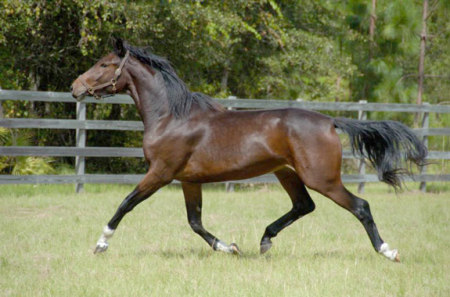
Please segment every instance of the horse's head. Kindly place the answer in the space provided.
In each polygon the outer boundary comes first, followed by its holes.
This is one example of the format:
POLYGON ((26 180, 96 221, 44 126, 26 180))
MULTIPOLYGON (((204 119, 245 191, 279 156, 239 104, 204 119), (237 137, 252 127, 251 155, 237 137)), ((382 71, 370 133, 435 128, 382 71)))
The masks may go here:
POLYGON ((94 96, 97 100, 108 94, 114 94, 124 89, 126 85, 126 80, 123 74, 125 66, 129 56, 129 51, 125 50, 124 42, 120 39, 114 39, 113 42, 114 48, 114 52, 109 54, 102 58, 93 66, 88 70, 77 78, 72 84, 71 89, 73 97, 78 101, 83 100, 86 95, 94 96))

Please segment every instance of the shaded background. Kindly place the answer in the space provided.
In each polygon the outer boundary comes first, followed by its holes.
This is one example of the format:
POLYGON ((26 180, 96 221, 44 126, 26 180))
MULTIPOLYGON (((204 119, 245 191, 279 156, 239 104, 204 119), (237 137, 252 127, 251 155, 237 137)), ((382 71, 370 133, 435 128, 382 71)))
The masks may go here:
MULTIPOLYGON (((357 0, 341 1, 321 0, 249 1, 96 1, 17 1, 9 0, 0 2, 0 87, 4 89, 27 90, 68 91, 72 81, 102 56, 110 51, 110 36, 116 35, 169 59, 191 90, 203 92, 218 99, 232 95, 243 98, 331 101, 351 101, 366 100, 370 102, 415 103, 419 100, 433 104, 445 104, 450 102, 450 22, 449 1, 379 0, 357 0), (419 92, 419 64, 421 56, 423 61, 423 91, 419 92), (424 4, 428 10, 424 18, 424 4)), ((74 145, 74 131, 60 130, 14 130, 0 129, 0 145, 74 145)), ((2 104, 4 117, 75 118, 75 110, 72 105, 63 103, 19 102, 6 101, 2 104)), ((71 170, 74 158, 47 159, 35 158, 35 165, 25 158, 0 157, 0 172, 24 174, 71 170)), ((88 131, 88 146, 121 146, 140 147, 142 137, 140 132, 102 131, 88 131)), ((131 158, 98 158, 88 164, 87 172, 146 172, 142 160, 131 158)), ((88 106, 88 119, 138 119, 134 106, 97 104, 88 106)), ((414 121, 413 115, 369 113, 369 119, 396 119, 412 126, 414 121)), ((449 150, 448 138, 430 136, 430 149, 449 150)), ((431 122, 433 127, 449 127, 450 119, 436 116, 431 122)))

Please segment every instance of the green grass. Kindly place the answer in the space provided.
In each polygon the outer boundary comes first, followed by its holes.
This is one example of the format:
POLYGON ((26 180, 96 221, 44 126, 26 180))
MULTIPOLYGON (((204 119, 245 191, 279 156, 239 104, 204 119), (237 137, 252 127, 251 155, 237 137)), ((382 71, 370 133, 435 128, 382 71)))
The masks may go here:
POLYGON ((312 193, 317 206, 316 210, 280 233, 267 255, 259 256, 259 241, 266 226, 290 208, 290 202, 285 193, 277 187, 251 187, 240 189, 234 193, 224 193, 221 188, 209 187, 204 192, 203 222, 208 230, 226 242, 236 242, 244 254, 240 257, 213 252, 200 237, 193 233, 187 223, 181 190, 176 187, 163 189, 126 216, 111 241, 109 250, 104 254, 93 256, 92 251, 104 225, 108 221, 123 198, 134 187, 126 186, 87 186, 85 194, 77 195, 73 193, 73 186, 0 186, 0 296, 262 296, 450 296, 450 249, 449 226, 450 201, 448 193, 424 194, 412 191, 396 195, 387 192, 385 187, 369 186, 363 196, 368 200, 382 237, 393 247, 399 249, 402 263, 392 263, 374 252, 362 226, 353 216, 322 196, 312 193))

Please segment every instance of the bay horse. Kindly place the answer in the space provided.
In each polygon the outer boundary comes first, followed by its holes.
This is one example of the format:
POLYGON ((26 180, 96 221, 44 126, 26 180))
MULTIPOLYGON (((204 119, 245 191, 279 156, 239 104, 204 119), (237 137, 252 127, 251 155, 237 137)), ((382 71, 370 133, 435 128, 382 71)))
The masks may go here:
POLYGON ((80 102, 87 94, 99 99, 104 96, 126 91, 133 99, 144 125, 143 151, 150 168, 137 186, 122 202, 99 238, 94 253, 105 252, 108 247, 110 239, 125 215, 159 189, 175 180, 180 181, 185 200, 188 221, 194 232, 201 236, 215 251, 239 254, 239 248, 233 243, 228 245, 207 231, 202 225, 202 184, 250 178, 267 173, 273 172, 292 200, 292 209, 271 224, 267 226, 260 242, 260 252, 265 253, 272 247, 272 240, 281 230, 315 209, 315 205, 306 188, 317 191, 352 213, 363 225, 376 252, 393 261, 399 261, 397 250, 391 248, 380 236, 371 213, 368 202, 354 195, 345 188, 341 179, 342 146, 336 129, 340 129, 349 135, 353 153, 365 156, 376 169, 381 180, 395 187, 401 186, 401 175, 408 172, 406 163, 423 166, 427 153, 426 148, 411 130, 403 124, 393 121, 363 121, 341 118, 334 118, 312 111, 294 108, 268 110, 230 111, 204 94, 189 91, 184 82, 178 77, 170 63, 165 59, 119 39, 113 39, 113 52, 100 59, 95 65, 76 79, 71 88, 73 97, 80 102))

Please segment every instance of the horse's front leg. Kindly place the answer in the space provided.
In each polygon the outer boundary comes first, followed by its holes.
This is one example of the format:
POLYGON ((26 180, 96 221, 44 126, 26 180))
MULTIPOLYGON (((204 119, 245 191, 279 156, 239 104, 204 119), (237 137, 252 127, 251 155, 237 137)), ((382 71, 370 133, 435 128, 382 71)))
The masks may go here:
POLYGON ((202 199, 201 184, 198 184, 183 182, 182 187, 185 199, 188 221, 190 225, 194 232, 201 236, 212 248, 217 251, 222 251, 227 253, 240 254, 240 250, 235 243, 228 245, 220 240, 216 237, 207 231, 203 226, 201 218, 202 210, 202 199))
POLYGON ((144 178, 138 185, 133 192, 130 193, 123 201, 118 208, 116 212, 107 225, 103 228, 103 232, 98 241, 95 249, 94 253, 98 253, 106 251, 109 245, 108 243, 108 239, 111 238, 116 229, 120 222, 122 220, 126 213, 130 212, 135 206, 149 197, 159 189, 165 185, 170 183, 171 179, 163 178, 152 171, 152 172, 149 171, 144 178))

